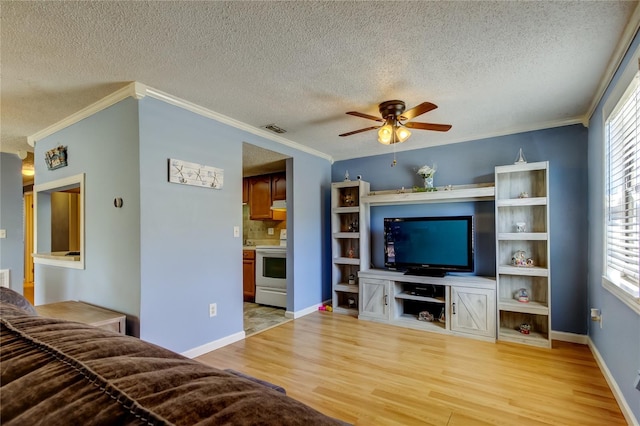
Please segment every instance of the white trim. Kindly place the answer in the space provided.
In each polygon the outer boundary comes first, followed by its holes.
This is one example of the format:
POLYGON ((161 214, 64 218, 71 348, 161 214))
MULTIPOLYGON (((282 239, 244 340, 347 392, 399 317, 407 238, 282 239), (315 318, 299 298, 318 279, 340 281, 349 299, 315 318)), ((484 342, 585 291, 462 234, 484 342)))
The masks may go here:
MULTIPOLYGON (((584 116, 570 118, 539 123, 526 126, 517 126, 508 128, 501 131, 483 134, 476 134, 457 139, 440 142, 435 141, 428 147, 440 146, 487 139, 513 135, 517 134, 567 126, 578 124, 588 127, 584 116)), ((403 149, 396 148, 397 152, 402 152, 426 148, 426 146, 403 149)), ((337 156, 332 159, 338 161, 351 159, 354 157, 343 157, 337 156)), ((363 157, 376 156, 381 154, 379 152, 374 154, 368 154, 363 157)))
POLYGON ((551 330, 551 339, 561 341, 579 344, 586 345, 588 344, 588 335, 578 334, 551 330))
POLYGON ((138 94, 135 83, 131 83, 90 105, 54 124, 32 135, 27 137, 27 141, 30 146, 35 147, 35 143, 40 140, 95 114, 100 111, 105 109, 131 96, 137 99, 138 94))
POLYGON ((633 311, 640 316, 640 299, 634 297, 630 294, 626 292, 617 285, 609 280, 606 276, 602 276, 602 287, 607 290, 616 297, 633 311))
MULTIPOLYGON (((604 74, 600 82, 585 116, 585 122, 589 121, 603 97, 615 74, 623 60, 640 26, 640 5, 637 5, 632 14, 614 51, 611 56, 612 60, 610 61, 604 74)), ((629 63, 635 63, 633 60, 629 63)))
POLYGON ((247 132, 279 143, 290 147, 327 160, 333 163, 333 158, 329 155, 311 148, 274 134, 262 129, 252 126, 224 115, 218 113, 188 101, 150 87, 146 86, 146 95, 197 114, 217 121, 247 132))
POLYGON ((597 364, 606 380, 622 412, 622 413, 629 425, 636 426, 640 426, 625 398, 603 359, 590 337, 588 337, 588 345, 595 359, 597 364))
POLYGON ((181 353, 181 355, 190 358, 194 358, 204 354, 215 350, 231 344, 241 340, 245 339, 245 331, 239 332, 211 342, 205 344, 197 347, 193 348, 181 353))
POLYGON ((148 86, 140 82, 134 81, 113 93, 48 127, 32 135, 27 137, 27 141, 33 148, 37 141, 78 122, 128 97, 132 97, 138 100, 146 96, 154 98, 197 114, 217 121, 247 132, 290 147, 327 160, 333 164, 334 159, 329 155, 259 128, 252 126, 172 95, 148 86))
POLYGON ((296 319, 305 316, 314 312, 318 311, 318 308, 324 304, 320 303, 308 307, 298 311, 288 311, 288 309, 285 313, 285 318, 296 319))

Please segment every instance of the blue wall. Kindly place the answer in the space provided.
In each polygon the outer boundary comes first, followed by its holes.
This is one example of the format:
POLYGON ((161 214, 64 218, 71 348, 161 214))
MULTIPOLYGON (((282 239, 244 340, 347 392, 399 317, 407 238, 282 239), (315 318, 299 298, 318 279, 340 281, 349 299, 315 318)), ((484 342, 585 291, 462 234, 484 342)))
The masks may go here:
POLYGON ((10 288, 22 294, 23 290, 24 270, 24 246, 22 178, 21 172, 22 162, 16 154, 0 153, 0 229, 6 230, 6 239, 0 239, 0 269, 10 269, 10 288))
POLYGON ((180 353, 243 331, 241 239, 233 237, 233 226, 242 226, 242 143, 246 142, 291 156, 287 163, 287 201, 290 207, 287 215, 288 243, 288 286, 287 309, 294 312, 322 303, 323 288, 322 257, 324 219, 322 214, 323 192, 329 185, 330 165, 328 161, 151 98, 140 100, 141 297, 141 337, 180 353), (220 191, 167 183, 167 158, 174 158, 224 168, 224 186, 220 191), (211 319, 208 314, 209 303, 217 303, 218 315, 211 319))
MULTIPOLYGON (((396 153, 397 166, 390 167, 393 158, 391 148, 389 154, 336 162, 332 169, 332 181, 342 181, 347 169, 351 177, 362 175, 363 179, 370 182, 372 191, 405 188, 423 184, 415 171, 423 165, 436 163, 438 168, 434 180, 436 186, 494 182, 494 167, 513 163, 521 146, 528 162, 550 161, 550 190, 552 321, 552 330, 583 334, 587 333, 587 216, 586 212, 587 198, 587 130, 581 124, 455 144, 396 153)), ((384 217, 401 217, 474 214, 476 230, 476 275, 495 276, 495 242, 494 203, 490 201, 474 202, 372 207, 371 212, 372 261, 375 267, 383 267, 383 246, 382 221, 384 217)), ((371 143, 377 143, 374 137, 371 143)))
MULTIPOLYGON (((321 303, 330 278, 323 271, 323 234, 328 227, 323 213, 330 184, 331 165, 329 161, 151 98, 138 101, 129 98, 36 143, 36 158, 41 158, 45 151, 60 144, 68 146, 69 166, 50 172, 41 162, 36 165, 36 185, 80 173, 86 173, 85 198, 86 224, 85 271, 37 265, 36 304, 79 299, 126 313, 130 333, 178 352, 183 352, 242 332, 242 239, 233 237, 233 226, 242 226, 242 143, 246 142, 287 155, 287 201, 290 207, 287 220, 289 235, 288 311, 297 312, 321 303), (168 158, 174 158, 224 168, 224 186, 221 191, 168 183, 168 158), (208 303, 218 303, 218 315, 211 319, 208 315, 208 303), (118 210, 113 207, 114 197, 124 198, 124 207, 118 210)), ((46 231, 37 240, 46 242, 46 231)), ((38 228, 46 230, 44 223, 38 228)))
MULTIPOLYGON (((603 107, 610 98, 618 82, 625 89, 631 81, 621 81, 622 70, 629 64, 637 71, 636 58, 633 54, 640 44, 640 36, 636 35, 631 47, 613 80, 591 118, 588 141, 589 167, 589 201, 588 208, 589 230, 589 257, 588 268, 589 280, 588 307, 600 308, 603 316, 602 330, 597 323, 590 322, 589 336, 609 369, 634 414, 636 419, 640 420, 640 392, 634 389, 633 382, 640 369, 640 316, 602 286, 604 239, 602 228, 604 221, 603 197, 604 185, 604 166, 603 107)), ((612 98, 612 102, 617 102, 617 98, 612 98)))
MULTIPOLYGON (((140 226, 138 126, 137 101, 129 98, 102 111, 37 142, 35 148, 35 159, 44 158, 44 152, 58 145, 68 146, 68 166, 48 171, 44 161, 35 161, 35 184, 41 184, 85 172, 85 270, 79 270, 35 264, 35 305, 65 300, 81 300, 125 313, 128 317, 128 332, 137 336, 140 299, 140 244, 139 240, 140 226), (123 197, 124 207, 117 210, 113 204, 114 197, 123 197)), ((38 217, 38 247, 42 247, 42 242, 48 240, 47 221, 38 217)))

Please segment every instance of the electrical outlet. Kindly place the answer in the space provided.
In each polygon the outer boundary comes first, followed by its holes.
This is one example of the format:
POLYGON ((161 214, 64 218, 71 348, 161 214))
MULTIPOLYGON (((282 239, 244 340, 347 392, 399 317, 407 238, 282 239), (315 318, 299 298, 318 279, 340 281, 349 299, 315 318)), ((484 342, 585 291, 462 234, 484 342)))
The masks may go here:
POLYGON ((0 229, 0 238, 4 239, 5 237, 6 239, 6 230, 4 229, 0 229))
POLYGON ((274 235, 274 228, 268 228, 268 235, 274 235))
POLYGON ((209 306, 209 316, 211 317, 215 317, 217 314, 217 304, 215 303, 211 303, 209 306))

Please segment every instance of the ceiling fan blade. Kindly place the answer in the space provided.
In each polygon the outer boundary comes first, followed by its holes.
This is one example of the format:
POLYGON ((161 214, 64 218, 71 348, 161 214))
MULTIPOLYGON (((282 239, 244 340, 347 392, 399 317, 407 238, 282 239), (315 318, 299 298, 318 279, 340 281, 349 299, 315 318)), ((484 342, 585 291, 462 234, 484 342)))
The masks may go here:
POLYGON ((381 122, 385 122, 384 121, 381 117, 378 117, 362 113, 354 111, 349 111, 351 112, 346 112, 346 114, 368 119, 381 122))
POLYGON ((370 127, 361 129, 346 133, 340 134, 339 136, 343 137, 348 136, 359 133, 376 129, 377 129, 381 126, 372 126, 374 127, 370 127))
POLYGON ((400 116, 400 120, 410 120, 420 115, 433 110, 437 108, 435 104, 428 102, 424 102, 411 109, 406 111, 400 116))
POLYGON ((405 127, 424 130, 428 130, 445 132, 451 129, 452 126, 448 124, 423 123, 420 122, 409 122, 404 124, 405 127))

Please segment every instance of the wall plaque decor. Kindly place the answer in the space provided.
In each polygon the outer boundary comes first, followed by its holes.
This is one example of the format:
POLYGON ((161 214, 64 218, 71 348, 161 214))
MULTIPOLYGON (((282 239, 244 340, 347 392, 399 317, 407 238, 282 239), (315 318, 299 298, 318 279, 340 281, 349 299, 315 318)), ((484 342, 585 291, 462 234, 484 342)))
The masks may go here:
POLYGON ((223 178, 224 170, 219 168, 199 164, 175 159, 169 159, 169 182, 215 189, 222 189, 223 185, 223 178))
POLYGON ((57 147, 45 152, 45 161, 49 170, 54 170, 63 167, 67 166, 67 146, 59 146, 57 147))

